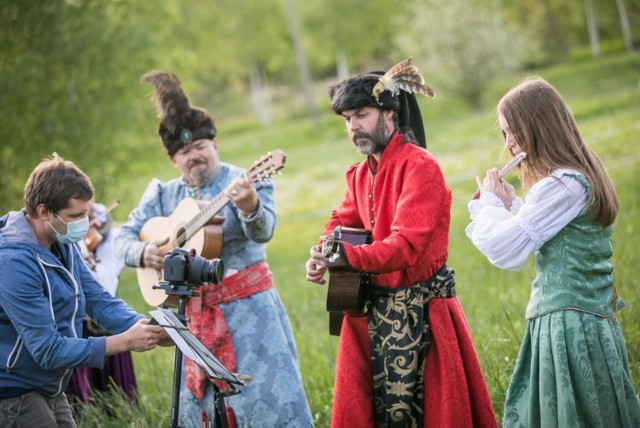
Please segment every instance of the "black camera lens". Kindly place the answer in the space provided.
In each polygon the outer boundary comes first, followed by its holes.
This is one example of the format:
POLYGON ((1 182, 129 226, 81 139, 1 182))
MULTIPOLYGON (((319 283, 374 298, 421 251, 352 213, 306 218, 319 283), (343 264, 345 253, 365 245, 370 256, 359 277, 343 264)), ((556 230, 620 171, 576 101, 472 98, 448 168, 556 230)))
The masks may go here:
POLYGON ((192 252, 189 256, 188 278, 187 282, 191 284, 206 284, 210 283, 215 284, 219 284, 223 278, 224 270, 222 261, 219 259, 215 259, 209 260, 196 255, 192 252))
POLYGON ((188 252, 181 248, 176 248, 167 253, 164 260, 164 279, 171 283, 185 283, 196 286, 204 284, 219 284, 223 278, 224 272, 223 262, 219 259, 214 259, 210 260, 196 255, 195 248, 188 252))

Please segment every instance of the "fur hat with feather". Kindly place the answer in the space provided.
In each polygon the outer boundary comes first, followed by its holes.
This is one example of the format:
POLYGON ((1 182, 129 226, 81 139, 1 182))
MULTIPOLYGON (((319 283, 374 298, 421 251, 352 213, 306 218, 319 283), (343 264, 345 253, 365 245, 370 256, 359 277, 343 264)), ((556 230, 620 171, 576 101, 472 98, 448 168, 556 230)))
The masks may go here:
POLYGON ((398 124, 402 131, 406 133, 408 127, 412 132, 420 146, 426 148, 426 140, 420 110, 414 94, 419 93, 432 98, 435 97, 435 92, 424 84, 425 80, 416 67, 411 64, 412 57, 405 60, 395 65, 386 72, 379 71, 361 74, 352 78, 347 79, 331 87, 329 91, 333 111, 340 116, 344 111, 367 107, 372 107, 385 110, 392 110, 398 113, 398 124))
POLYGON ((217 135, 214 121, 207 111, 201 108, 190 105, 187 97, 181 89, 180 82, 175 74, 164 71, 152 71, 141 77, 141 83, 151 83, 154 87, 153 98, 160 121, 157 132, 169 156, 173 156, 178 151, 192 142, 202 139, 213 139, 217 135))

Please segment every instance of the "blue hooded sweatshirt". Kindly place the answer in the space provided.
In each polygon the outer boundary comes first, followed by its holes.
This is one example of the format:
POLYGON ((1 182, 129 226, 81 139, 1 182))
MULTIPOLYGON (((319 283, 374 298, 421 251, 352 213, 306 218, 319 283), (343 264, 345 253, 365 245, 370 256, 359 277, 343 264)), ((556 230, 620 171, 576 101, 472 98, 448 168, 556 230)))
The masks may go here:
POLYGON ((41 245, 26 218, 26 214, 23 210, 18 212, 10 212, 0 219, 0 389, 23 391, 37 391, 47 396, 55 396, 65 391, 73 367, 84 366, 103 368, 105 359, 106 337, 96 337, 82 338, 82 320, 85 312, 98 324, 113 334, 124 332, 143 317, 135 312, 123 301, 110 295, 97 281, 85 263, 78 246, 55 242, 50 250, 41 245))

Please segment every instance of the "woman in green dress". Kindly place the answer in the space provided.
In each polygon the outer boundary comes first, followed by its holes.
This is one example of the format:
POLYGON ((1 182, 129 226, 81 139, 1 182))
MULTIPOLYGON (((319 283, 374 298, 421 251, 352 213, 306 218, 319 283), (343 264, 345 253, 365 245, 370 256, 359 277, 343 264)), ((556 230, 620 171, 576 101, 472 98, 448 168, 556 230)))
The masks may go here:
POLYGON ((518 172, 526 198, 515 197, 514 189, 497 169, 488 170, 485 180, 477 179, 480 191, 469 204, 471 221, 465 232, 473 243, 494 265, 504 269, 519 270, 530 255, 535 253, 536 274, 526 312, 527 327, 507 394, 503 422, 507 427, 640 427, 640 403, 630 374, 625 343, 615 312, 625 306, 615 290, 612 263, 612 227, 618 211, 618 202, 613 185, 600 159, 584 143, 571 110, 554 87, 541 78, 530 78, 507 93, 497 105, 498 120, 507 149, 514 158, 523 151, 527 155, 518 166, 518 172))

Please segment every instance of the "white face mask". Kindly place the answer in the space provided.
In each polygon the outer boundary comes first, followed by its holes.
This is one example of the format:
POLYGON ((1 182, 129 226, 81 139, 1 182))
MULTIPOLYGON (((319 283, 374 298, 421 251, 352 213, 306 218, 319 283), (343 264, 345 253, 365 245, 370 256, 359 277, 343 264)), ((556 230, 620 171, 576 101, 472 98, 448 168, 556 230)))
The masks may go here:
POLYGON ((71 244, 76 243, 83 239, 86 235, 89 229, 89 220, 87 216, 82 219, 72 222, 67 223, 63 220, 56 214, 53 214, 61 221, 67 225, 67 233, 64 235, 60 234, 48 221, 48 223, 52 230, 56 233, 58 241, 63 244, 71 244))

